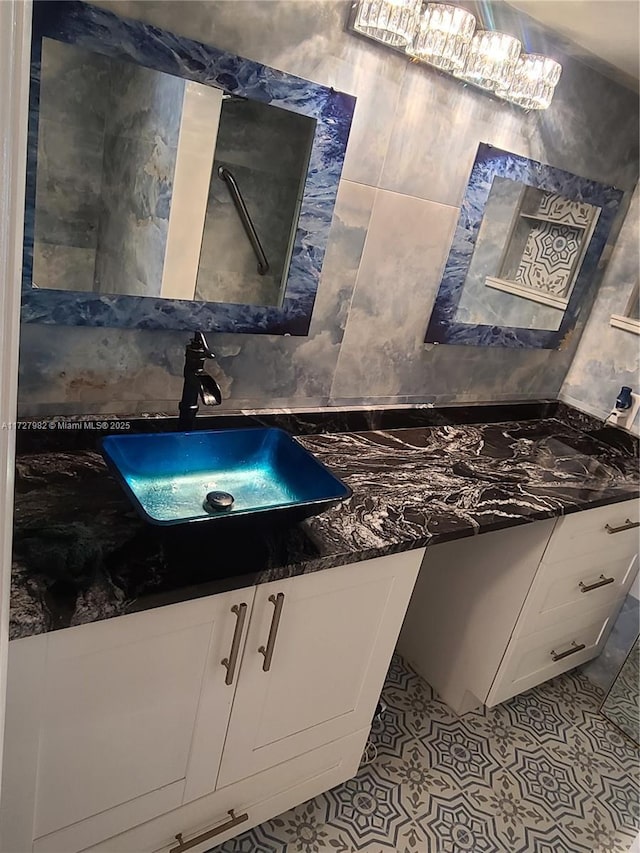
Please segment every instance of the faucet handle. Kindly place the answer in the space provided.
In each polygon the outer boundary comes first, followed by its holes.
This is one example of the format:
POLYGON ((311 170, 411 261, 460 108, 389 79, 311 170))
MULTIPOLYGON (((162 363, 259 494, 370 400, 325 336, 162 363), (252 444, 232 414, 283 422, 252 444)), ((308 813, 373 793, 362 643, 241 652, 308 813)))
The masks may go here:
POLYGON ((215 357, 214 353, 210 350, 203 332, 199 331, 196 331, 192 340, 188 346, 203 357, 210 359, 214 359, 215 357))

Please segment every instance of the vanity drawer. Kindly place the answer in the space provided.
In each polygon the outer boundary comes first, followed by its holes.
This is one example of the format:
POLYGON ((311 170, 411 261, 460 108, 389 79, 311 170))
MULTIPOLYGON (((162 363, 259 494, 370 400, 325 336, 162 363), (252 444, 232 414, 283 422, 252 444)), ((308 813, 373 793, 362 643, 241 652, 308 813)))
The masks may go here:
POLYGON ((596 551, 606 551, 611 558, 616 558, 637 553, 640 530, 640 500, 632 500, 571 514, 558 520, 544 556, 544 562, 564 561, 582 554, 590 554, 596 551))
POLYGON ((623 599, 613 605, 607 605, 530 635, 514 638, 510 642, 486 701, 487 706, 494 706, 526 690, 587 661, 599 653, 623 599))
POLYGON ((627 593, 637 572, 638 560, 637 554, 613 558, 600 551, 589 554, 577 556, 563 562, 542 562, 539 568, 517 624, 515 634, 519 637, 528 635, 560 623, 607 604, 613 604, 627 593))
POLYGON ((100 843, 87 847, 86 836, 59 833, 39 840, 34 846, 34 853, 70 853, 77 850, 86 853, 138 853, 142 851, 166 853, 177 846, 176 834, 183 833, 185 844, 198 840, 189 853, 205 853, 237 835, 286 811, 296 805, 342 783, 356 774, 369 732, 367 728, 237 783, 226 787, 100 843), (237 819, 235 825, 227 826, 232 820, 229 813, 232 808, 237 819), (200 835, 209 837, 200 841, 200 835))

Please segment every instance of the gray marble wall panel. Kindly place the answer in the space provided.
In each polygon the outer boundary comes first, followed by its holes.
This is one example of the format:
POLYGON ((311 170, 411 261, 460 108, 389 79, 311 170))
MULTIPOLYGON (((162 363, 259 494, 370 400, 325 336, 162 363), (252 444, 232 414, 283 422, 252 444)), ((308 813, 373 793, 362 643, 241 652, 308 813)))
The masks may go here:
POLYGON ((104 293, 122 293, 152 296, 160 294, 184 91, 185 80, 132 64, 113 60, 109 79, 110 95, 105 127, 102 187, 96 257, 95 290, 104 293))
POLYGON ((216 46, 313 81, 358 96, 342 178, 374 186, 378 185, 393 126, 396 107, 407 66, 406 59, 369 42, 355 38, 344 30, 350 3, 346 0, 215 0, 171 0, 98 0, 97 4, 118 14, 139 19, 195 39, 209 41, 216 46))
POLYGON ((97 223, 99 216, 104 136, 76 124, 42 119, 39 128, 39 157, 36 196, 36 219, 35 240, 44 244, 95 248, 97 237, 97 223))
MULTIPOLYGON (((119 14, 140 19, 350 93, 358 98, 335 216, 309 337, 300 339, 226 334, 213 338, 227 408, 340 404, 517 399, 557 396, 584 324, 583 318, 564 351, 437 346, 425 350, 422 342, 465 185, 480 140, 626 190, 634 186, 637 176, 637 97, 576 60, 560 57, 565 69, 552 107, 542 114, 529 114, 493 100, 442 75, 408 64, 403 58, 344 31, 348 3, 329 0, 264 0, 260 2, 124 0, 100 3, 119 14)), ((71 411, 132 411, 173 406, 180 389, 180 364, 185 335, 179 333, 27 326, 23 327, 20 402, 22 414, 71 411)))
POLYGON ((380 186, 393 191, 454 205, 460 204, 479 141, 489 142, 495 146, 607 184, 628 188, 634 183, 637 166, 637 97, 633 92, 623 89, 580 63, 566 59, 563 74, 551 107, 547 111, 526 113, 515 107, 499 104, 450 78, 426 73, 421 67, 409 66, 405 75, 380 186), (596 115, 602 109, 607 117, 596 115))
MULTIPOLYGON (((611 314, 624 314, 638 280, 638 263, 640 240, 640 188, 636 188, 628 213, 614 249, 612 257, 573 361, 563 383, 560 396, 568 402, 581 407, 599 417, 606 417, 613 407, 621 386, 626 384, 640 393, 640 337, 634 333, 610 326, 611 314)), ((640 418, 631 427, 636 434, 640 434, 640 418)))
POLYGON ((105 118, 108 105, 108 81, 111 63, 108 58, 45 38, 42 54, 42 79, 37 180, 34 252, 34 280, 37 285, 72 290, 92 289, 94 273, 100 203, 105 118))

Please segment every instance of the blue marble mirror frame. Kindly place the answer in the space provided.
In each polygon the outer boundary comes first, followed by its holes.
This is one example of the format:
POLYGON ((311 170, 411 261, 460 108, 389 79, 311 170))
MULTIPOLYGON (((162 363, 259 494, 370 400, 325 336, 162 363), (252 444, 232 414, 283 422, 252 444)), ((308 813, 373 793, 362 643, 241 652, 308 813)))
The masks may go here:
POLYGON ((584 299, 592 282, 623 196, 622 191, 527 158, 504 151, 482 142, 479 147, 462 203, 459 217, 449 254, 427 329, 424 343, 521 348, 559 349, 574 327, 584 299), (463 323, 455 319, 493 181, 496 176, 514 180, 535 188, 559 194, 572 201, 588 203, 602 209, 558 330, 535 329, 463 323))
POLYGON ((22 322, 107 327, 124 327, 274 334, 307 335, 309 327, 355 105, 354 97, 137 21, 124 19, 112 13, 74 0, 35 0, 33 18, 25 222, 22 322), (285 295, 281 307, 201 302, 137 296, 100 295, 84 292, 32 288, 39 106, 42 40, 44 36, 211 86, 220 86, 228 92, 301 113, 317 120, 285 295))

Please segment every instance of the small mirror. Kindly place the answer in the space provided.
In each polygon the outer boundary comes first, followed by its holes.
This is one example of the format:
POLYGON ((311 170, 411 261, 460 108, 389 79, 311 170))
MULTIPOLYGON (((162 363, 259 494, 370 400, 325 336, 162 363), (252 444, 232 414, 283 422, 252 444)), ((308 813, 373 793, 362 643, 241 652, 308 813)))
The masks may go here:
POLYGON ((44 37, 43 42, 34 233, 33 286, 47 289, 280 307, 284 296, 316 123, 314 118, 153 69, 44 37))
POLYGON ((455 317, 460 323, 497 324, 530 329, 555 330, 559 328, 601 209, 592 205, 573 201, 558 194, 538 189, 508 178, 496 176, 493 180, 473 254, 455 317))
POLYGON ((600 267, 600 260, 622 197, 621 191, 544 164, 481 143, 468 183, 450 251, 424 342, 486 346, 559 348, 574 325, 583 302, 600 267))

